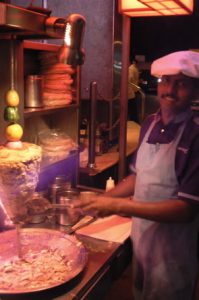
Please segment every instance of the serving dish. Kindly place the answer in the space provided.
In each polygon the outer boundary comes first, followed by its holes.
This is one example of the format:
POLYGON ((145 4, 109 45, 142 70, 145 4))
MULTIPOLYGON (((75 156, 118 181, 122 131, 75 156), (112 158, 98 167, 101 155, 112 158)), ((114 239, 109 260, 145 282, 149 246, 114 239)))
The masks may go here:
POLYGON ((6 231, 0 234, 1 243, 0 246, 0 295, 29 293, 46 290, 52 288, 57 287, 68 282, 78 276, 84 269, 87 263, 88 256, 87 252, 81 242, 74 236, 55 230, 43 228, 25 228, 20 230, 21 250, 22 258, 18 258, 17 245, 17 237, 16 230, 12 230, 6 231))

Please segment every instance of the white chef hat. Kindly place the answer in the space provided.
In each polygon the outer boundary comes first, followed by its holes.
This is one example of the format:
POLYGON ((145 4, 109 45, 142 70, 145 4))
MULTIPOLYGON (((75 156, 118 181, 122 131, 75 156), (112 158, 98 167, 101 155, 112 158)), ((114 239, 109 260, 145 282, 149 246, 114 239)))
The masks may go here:
POLYGON ((153 76, 160 77, 163 75, 173 75, 177 74, 182 73, 187 76, 197 78, 199 78, 199 52, 193 51, 179 51, 167 55, 156 60, 152 63, 151 68, 151 73, 153 76))

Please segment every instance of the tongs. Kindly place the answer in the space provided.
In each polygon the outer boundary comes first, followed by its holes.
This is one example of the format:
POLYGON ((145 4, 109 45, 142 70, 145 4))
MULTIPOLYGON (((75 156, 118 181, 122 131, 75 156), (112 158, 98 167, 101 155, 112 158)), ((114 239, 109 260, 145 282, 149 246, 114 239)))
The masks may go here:
POLYGON ((97 219, 97 217, 87 215, 85 216, 84 217, 80 219, 80 221, 76 223, 76 224, 72 226, 70 230, 69 229, 68 234, 72 234, 76 232, 78 230, 96 221, 97 219))
POLYGON ((81 217, 79 221, 74 225, 71 228, 68 233, 68 234, 72 234, 74 233, 78 230, 92 223, 97 220, 97 216, 93 215, 86 215, 82 214, 81 210, 79 209, 74 208, 74 205, 69 200, 68 203, 63 204, 55 203, 57 204, 51 203, 45 198, 38 198, 33 200, 33 199, 26 202, 28 216, 30 217, 38 215, 42 215, 47 216, 61 214, 66 213, 67 215, 68 209, 74 209, 79 213, 81 217))
MULTIPOLYGON (((29 199, 26 203, 27 213, 29 216, 44 215, 52 215, 64 213, 67 213, 68 209, 73 209, 74 207, 74 206, 69 199, 68 203, 61 204, 57 203, 51 203, 45 198, 41 197, 39 198, 29 199)), ((80 209, 76 209, 78 213, 79 210, 80 209)))
MULTIPOLYGON (((45 198, 37 198, 33 200, 32 199, 27 201, 26 203, 27 213, 28 216, 47 215, 66 214, 67 214, 69 209, 74 209, 76 213, 84 216, 86 214, 82 213, 81 209, 77 208, 74 207, 73 200, 69 200, 65 203, 51 203, 45 198)), ((88 215, 93 218, 96 218, 96 215, 91 213, 88 215)))

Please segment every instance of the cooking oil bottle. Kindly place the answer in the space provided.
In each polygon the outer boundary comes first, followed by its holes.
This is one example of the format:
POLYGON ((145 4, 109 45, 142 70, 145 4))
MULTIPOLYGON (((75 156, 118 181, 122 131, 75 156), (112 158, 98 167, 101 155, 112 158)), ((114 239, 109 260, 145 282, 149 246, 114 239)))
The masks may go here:
POLYGON ((110 176, 108 180, 106 182, 106 191, 107 191, 115 187, 115 183, 111 176, 110 176))

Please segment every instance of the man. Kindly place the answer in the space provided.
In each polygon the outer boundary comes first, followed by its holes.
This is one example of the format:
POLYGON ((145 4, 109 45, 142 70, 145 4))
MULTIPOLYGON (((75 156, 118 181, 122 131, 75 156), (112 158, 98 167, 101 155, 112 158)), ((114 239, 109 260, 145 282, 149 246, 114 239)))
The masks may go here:
POLYGON ((84 212, 95 211, 100 217, 112 214, 121 214, 133 217, 132 230, 134 273, 134 293, 135 299, 150 300, 189 300, 193 299, 198 269, 197 249, 199 198, 199 119, 190 109, 191 101, 199 96, 199 53, 191 51, 180 51, 165 56, 153 62, 151 71, 159 80, 157 92, 160 104, 160 110, 155 114, 148 117, 143 124, 140 137, 139 146, 131 166, 132 174, 110 191, 96 199, 82 201, 78 206, 82 207, 84 212))

